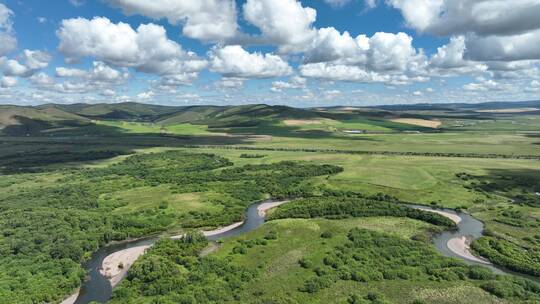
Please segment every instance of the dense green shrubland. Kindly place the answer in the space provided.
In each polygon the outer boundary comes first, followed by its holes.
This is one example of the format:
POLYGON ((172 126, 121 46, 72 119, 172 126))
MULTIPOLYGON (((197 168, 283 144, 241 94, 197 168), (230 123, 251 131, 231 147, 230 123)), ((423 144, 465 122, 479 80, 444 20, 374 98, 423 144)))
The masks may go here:
POLYGON ((472 243, 472 249, 481 255, 487 258, 492 262, 514 271, 529 274, 535 276, 540 276, 540 252, 533 249, 528 250, 509 241, 487 236, 479 239, 472 243))
POLYGON ((438 214, 415 209, 396 203, 383 200, 386 197, 373 197, 367 198, 359 196, 354 196, 340 195, 335 193, 331 197, 329 194, 319 197, 311 197, 297 200, 285 205, 281 206, 270 215, 270 219, 293 218, 314 218, 319 217, 332 218, 336 219, 350 217, 389 216, 402 217, 407 217, 424 221, 436 225, 450 227, 455 227, 455 223, 447 218, 438 214))
POLYGON ((488 196, 498 194, 512 199, 513 203, 520 206, 540 207, 540 197, 534 193, 540 191, 539 187, 540 183, 540 175, 538 171, 532 170, 492 170, 488 176, 476 176, 463 172, 457 173, 456 176, 465 182, 464 187, 468 189, 483 193, 488 196))
MULTIPOLYGON (((462 172, 455 175, 464 182, 464 187, 486 196, 488 201, 497 196, 507 198, 506 204, 501 206, 488 208, 489 218, 493 223, 487 222, 488 236, 480 238, 472 243, 472 247, 478 254, 487 258, 493 263, 514 271, 540 277, 540 234, 538 234, 540 226, 540 220, 536 211, 540 204, 540 196, 536 195, 540 182, 539 170, 525 169, 518 170, 490 170, 487 175, 477 176, 462 172)), ((483 200, 477 204, 486 204, 483 200)))
POLYGON ((260 154, 242 154, 238 157, 243 158, 250 159, 254 159, 263 158, 267 156, 268 155, 260 154))
POLYGON ((39 151, 28 153, 17 153, 0 157, 0 172, 7 174, 42 172, 47 170, 47 166, 72 162, 92 161, 115 157, 121 155, 130 153, 126 151, 108 150, 90 150, 88 151, 71 152, 63 151, 39 151))
POLYGON ((242 219, 246 207, 252 202, 270 196, 278 198, 304 195, 313 191, 308 178, 340 172, 342 168, 305 162, 285 162, 272 164, 235 167, 228 159, 208 154, 195 154, 176 151, 131 156, 124 161, 106 168, 76 169, 38 174, 3 175, 2 179, 30 181, 28 185, 6 182, 4 190, 0 195, 0 299, 12 299, 12 303, 32 303, 53 302, 77 288, 84 275, 80 265, 91 253, 108 242, 143 236, 181 227, 207 227, 224 225, 242 219), (114 210, 130 203, 113 199, 110 194, 140 187, 156 186, 167 183, 177 193, 212 192, 224 198, 201 203, 220 205, 219 212, 193 212, 169 211, 167 204, 159 202, 152 206, 115 215, 114 210), (53 182, 41 182, 49 179, 57 179, 53 182), (33 178, 41 181, 32 183, 33 178))
MULTIPOLYGON (((348 233, 348 242, 337 247, 323 258, 323 264, 312 269, 315 275, 306 281, 301 291, 312 293, 329 286, 339 280, 350 280, 360 282, 370 282, 388 280, 398 280, 421 281, 427 280, 440 281, 456 281, 468 279, 470 273, 474 271, 459 260, 446 258, 442 256, 427 244, 404 239, 389 235, 355 228, 348 233)), ((485 275, 489 278, 494 276, 489 272, 485 275)))
POLYGON ((202 250, 209 242, 204 237, 197 235, 191 235, 181 240, 162 239, 158 242, 131 268, 125 281, 115 290, 111 303, 141 303, 143 298, 152 303, 183 303, 187 304, 204 303, 220 303, 237 301, 239 292, 246 283, 253 279, 256 274, 254 270, 250 270, 244 267, 233 266, 229 261, 208 257, 199 257, 202 250))
POLYGON ((301 267, 313 270, 313 276, 306 280, 300 291, 308 293, 314 293, 331 286, 339 280, 352 281, 363 283, 383 281, 428 281, 445 282, 468 281, 474 282, 488 292, 505 299, 535 302, 540 300, 540 286, 532 281, 506 276, 496 276, 488 269, 478 266, 470 266, 458 260, 444 257, 427 244, 397 237, 382 233, 355 228, 348 233, 348 241, 325 255, 321 264, 301 259, 301 267))
MULTIPOLYGON (((269 276, 265 265, 274 265, 275 260, 264 260, 266 256, 262 252, 277 250, 273 245, 299 236, 287 234, 288 228, 276 231, 271 229, 255 238, 231 240, 232 244, 224 244, 230 251, 227 255, 203 256, 199 255, 208 242, 203 238, 195 236, 179 241, 161 240, 130 269, 127 279, 114 291, 113 303, 298 303, 298 297, 319 303, 319 296, 328 288, 337 287, 336 283, 347 281, 358 285, 360 291, 367 287, 384 286, 386 282, 407 282, 405 286, 420 286, 438 284, 477 286, 494 295, 514 303, 535 303, 540 300, 540 287, 533 282, 508 276, 497 276, 488 269, 480 266, 470 266, 458 260, 441 256, 431 245, 384 233, 355 228, 351 229, 337 246, 331 247, 320 256, 309 252, 307 257, 299 258, 297 267, 304 269, 299 272, 290 266, 283 265, 300 276, 296 278, 304 281, 297 290, 284 290, 283 294, 289 295, 289 300, 281 300, 260 290, 246 289, 254 284, 282 284, 279 277, 269 276), (252 267, 253 258, 257 260, 260 267, 252 267)), ((347 303, 392 303, 376 292, 350 294, 347 303)), ((312 234, 310 238, 343 238, 342 234, 333 236, 312 234)), ((410 298, 407 303, 416 303, 410 298)))

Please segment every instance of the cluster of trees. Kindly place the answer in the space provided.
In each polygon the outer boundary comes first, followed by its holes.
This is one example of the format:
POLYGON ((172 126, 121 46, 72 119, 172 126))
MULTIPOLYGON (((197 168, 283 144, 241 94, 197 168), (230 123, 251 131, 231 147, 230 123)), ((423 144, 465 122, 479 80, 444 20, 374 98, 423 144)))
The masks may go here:
POLYGON ((479 239, 472 243, 472 249, 481 255, 487 258, 494 263, 515 271, 528 274, 535 276, 540 276, 540 254, 537 250, 531 249, 528 250, 509 241, 491 236, 487 236, 479 239))
POLYGON ((511 226, 523 228, 528 227, 536 228, 540 227, 540 220, 532 216, 527 215, 521 210, 516 210, 511 207, 505 210, 499 212, 499 216, 495 217, 495 221, 506 224, 511 226))
POLYGON ((40 151, 29 153, 19 153, 7 155, 0 157, 0 169, 3 174, 30 173, 35 172, 43 172, 49 165, 76 162, 91 161, 110 158, 121 155, 127 154, 129 152, 116 150, 91 150, 87 151, 74 152, 62 151, 58 151, 54 152, 50 151, 40 151))
POLYGON ((461 172, 455 175, 466 183, 463 187, 482 193, 488 197, 495 194, 510 198, 512 205, 504 209, 491 209, 493 215, 492 220, 511 227, 502 231, 518 231, 528 236, 523 238, 526 243, 513 242, 504 239, 503 234, 494 232, 473 242, 472 247, 478 254, 487 258, 495 264, 500 265, 511 270, 536 276, 540 276, 540 255, 538 251, 540 243, 540 236, 534 234, 540 226, 540 219, 533 212, 529 212, 530 207, 540 207, 540 196, 534 194, 540 182, 540 176, 537 170, 520 169, 522 170, 491 170, 489 175, 477 176, 461 172))
MULTIPOLYGON (((324 256, 321 263, 313 262, 305 258, 300 260, 300 266, 313 270, 313 276, 306 280, 300 291, 309 293, 313 293, 330 286, 340 280, 363 282, 394 281, 398 280, 450 282, 457 281, 471 281, 479 285, 485 290, 501 298, 530 301, 534 303, 540 300, 540 285, 528 280, 507 276, 497 276, 489 269, 479 266, 470 266, 458 260, 444 257, 427 244, 405 239, 382 233, 355 228, 348 232, 348 241, 344 244, 336 247, 324 256)), ((364 300, 374 300, 378 297, 351 297, 349 303, 371 303, 364 300)))
POLYGON ((237 246, 233 247, 232 253, 235 254, 247 254, 249 249, 258 246, 265 246, 269 244, 269 242, 277 239, 277 233, 274 231, 269 231, 265 236, 264 238, 249 240, 237 240, 238 244, 237 246))
POLYGON ((455 227, 455 223, 444 216, 434 213, 416 209, 395 203, 381 200, 376 197, 372 198, 367 198, 356 196, 351 196, 346 194, 338 196, 336 195, 332 196, 328 195, 317 197, 310 197, 297 200, 285 205, 281 206, 270 215, 269 219, 296 218, 312 218, 321 217, 339 219, 339 218, 354 217, 388 216, 403 217, 407 217, 424 221, 435 225, 449 227, 455 227))
POLYGON ((335 248, 324 256, 322 265, 318 265, 312 269, 315 275, 306 281, 301 291, 312 293, 329 286, 339 280, 350 280, 360 282, 368 282, 388 280, 419 280, 452 281, 462 280, 469 277, 470 269, 460 261, 443 257, 426 244, 400 238, 386 234, 354 228, 348 234, 348 242, 335 248))
MULTIPOLYGON (((452 284, 462 281, 468 281, 501 298, 528 303, 540 302, 540 286, 532 281, 509 276, 497 276, 489 269, 479 266, 470 266, 456 259, 444 257, 427 244, 406 239, 383 233, 355 228, 350 230, 345 241, 322 256, 299 259, 300 266, 311 271, 300 288, 299 292, 314 293, 333 286, 337 281, 354 281, 362 283, 373 283, 386 281, 445 282, 452 284)), ((198 234, 189 234, 186 238, 179 240, 162 239, 130 269, 127 279, 114 291, 112 304, 123 303, 245 303, 245 287, 248 282, 260 278, 260 269, 248 269, 240 263, 232 263, 230 258, 202 257, 200 254, 208 243, 206 239, 198 234)), ((355 293, 348 296, 347 303, 391 303, 381 295, 371 292, 364 295, 355 293)), ((238 247, 248 248, 258 246, 264 246, 265 241, 271 242, 276 233, 271 231, 263 238, 242 241, 238 247)), ((249 252, 237 252, 234 248, 231 254, 249 254, 249 252)), ((258 302, 250 297, 250 302, 258 302)), ((257 293, 249 293, 251 297, 257 293)))
POLYGON ((499 170, 487 176, 476 176, 463 172, 457 173, 456 176, 462 180, 468 182, 464 187, 487 195, 488 196, 493 193, 498 193, 510 198, 512 198, 515 204, 533 207, 540 207, 540 196, 536 195, 537 188, 540 183, 540 175, 533 170, 525 170, 509 171, 499 170))
POLYGON ((204 149, 209 148, 218 149, 235 150, 258 151, 273 151, 296 152, 321 153, 334 153, 347 154, 370 155, 386 155, 409 156, 447 157, 466 158, 478 158, 511 159, 540 159, 540 156, 536 155, 497 154, 493 153, 486 154, 472 153, 456 153, 434 152, 411 152, 389 151, 372 151, 350 150, 304 148, 281 148, 263 147, 241 146, 229 146, 223 145, 219 146, 199 145, 184 145, 183 148, 200 148, 204 149))
POLYGON ((357 294, 351 294, 347 300, 347 304, 388 304, 392 303, 388 301, 384 298, 384 296, 374 292, 369 292, 367 295, 363 296, 363 297, 357 294))
POLYGON ((314 190, 309 181, 310 177, 340 172, 341 168, 310 163, 287 162, 255 166, 233 167, 229 160, 214 155, 169 151, 169 152, 131 156, 122 162, 105 168, 84 168, 37 174, 21 174, 6 176, 2 184, 6 187, 17 184, 10 181, 24 180, 26 185, 17 186, 17 191, 4 191, 0 193, 0 299, 11 299, 16 303, 46 303, 53 302, 72 292, 79 285, 85 274, 80 265, 97 249, 112 241, 144 236, 161 232, 174 227, 205 227, 226 225, 242 219, 248 205, 269 195, 277 197, 301 196, 314 190), (168 183, 176 193, 211 192, 221 195, 207 203, 223 205, 222 210, 214 212, 194 212, 171 211, 160 200, 153 206, 123 212, 121 216, 114 216, 114 210, 129 203, 115 200, 112 193, 147 186, 154 186, 168 183), (42 182, 54 177, 56 182, 42 182))
POLYGON ((512 300, 520 300, 526 303, 536 303, 540 302, 540 285, 532 281, 516 277, 504 276, 498 276, 496 279, 490 280, 481 284, 480 287, 486 291, 500 298, 512 300))
POLYGON ((189 235, 183 239, 177 240, 164 239, 157 242, 130 270, 127 277, 114 292, 111 303, 141 303, 142 297, 153 303, 184 303, 188 304, 205 303, 220 303, 237 301, 239 292, 245 284, 255 277, 255 272, 242 267, 234 266, 226 260, 209 257, 200 257, 201 250, 208 245, 206 238, 196 235, 189 235))
POLYGON ((531 235, 523 238, 523 240, 537 246, 540 246, 540 234, 534 234, 536 235, 531 235))
POLYGON ((174 181, 176 176, 184 177, 189 172, 198 172, 207 171, 234 165, 228 159, 211 154, 204 154, 186 153, 179 151, 166 151, 166 152, 135 155, 128 158, 122 162, 114 164, 105 169, 99 170, 86 170, 89 177, 97 176, 118 175, 125 175, 149 182, 167 182, 174 181))
POLYGON ((263 154, 242 154, 241 153, 240 158, 252 159, 263 158, 267 156, 263 154))

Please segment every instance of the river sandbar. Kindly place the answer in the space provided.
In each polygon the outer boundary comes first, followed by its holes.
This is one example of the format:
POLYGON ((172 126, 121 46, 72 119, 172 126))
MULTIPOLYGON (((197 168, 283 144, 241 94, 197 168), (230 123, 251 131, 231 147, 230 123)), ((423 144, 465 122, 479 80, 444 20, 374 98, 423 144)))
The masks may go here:
MULTIPOLYGON (((130 268, 137 259, 144 254, 146 250, 153 245, 145 245, 126 249, 113 253, 108 256, 103 260, 100 272, 102 275, 109 279, 112 287, 116 287, 125 276, 130 268)), ((202 234, 207 237, 211 237, 217 235, 222 234, 235 229, 243 225, 245 221, 241 221, 218 229, 206 231, 202 231, 202 234)), ((267 211, 290 201, 281 201, 279 202, 272 202, 262 203, 257 209, 259 216, 265 217, 267 211)), ((171 236, 171 239, 179 239, 184 238, 185 234, 171 236)), ((73 303, 67 302, 61 304, 71 304, 73 303)))
POLYGON ((453 221, 454 223, 459 224, 462 220, 462 219, 459 215, 451 213, 446 211, 438 210, 432 210, 428 209, 420 208, 421 210, 425 211, 439 214, 453 221))
POLYGON ((258 206, 258 208, 257 208, 259 216, 264 217, 265 217, 268 210, 275 208, 281 205, 290 202, 288 201, 281 201, 277 202, 270 202, 264 203, 258 206))
POLYGON ((492 264, 491 263, 483 259, 473 255, 470 250, 470 242, 467 237, 463 236, 459 238, 452 238, 447 242, 447 246, 451 251, 468 260, 488 265, 492 264))
POLYGON ((137 259, 144 254, 147 249, 151 247, 150 245, 145 245, 126 249, 113 253, 104 259, 100 270, 101 274, 109 279, 113 288, 124 278, 130 268, 137 259))

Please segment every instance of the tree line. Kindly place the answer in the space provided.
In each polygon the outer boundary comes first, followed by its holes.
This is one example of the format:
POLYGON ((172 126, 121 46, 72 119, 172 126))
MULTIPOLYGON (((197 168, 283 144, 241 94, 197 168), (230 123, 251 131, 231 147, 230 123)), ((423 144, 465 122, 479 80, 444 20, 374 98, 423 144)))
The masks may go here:
POLYGON ((270 215, 269 219, 296 218, 312 218, 321 217, 335 219, 354 217, 390 216, 399 217, 407 217, 427 222, 435 225, 454 228, 456 225, 453 221, 439 214, 411 208, 394 202, 390 202, 382 200, 376 196, 371 198, 347 196, 347 194, 339 195, 335 191, 333 195, 315 196, 296 200, 288 204, 281 206, 270 215))

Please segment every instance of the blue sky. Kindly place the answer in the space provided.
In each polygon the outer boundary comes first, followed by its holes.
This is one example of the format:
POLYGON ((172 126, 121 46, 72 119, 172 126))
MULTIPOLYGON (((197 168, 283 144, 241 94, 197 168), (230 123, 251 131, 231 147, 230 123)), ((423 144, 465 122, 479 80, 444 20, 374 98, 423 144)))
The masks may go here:
POLYGON ((125 0, 59 0, 51 1, 29 0, 0 0, 0 103, 22 104, 132 101, 162 104, 225 104, 264 103, 297 106, 393 104, 427 102, 472 102, 540 99, 540 1, 530 0, 501 1, 497 0, 261 0, 159 0, 151 1, 125 0))

